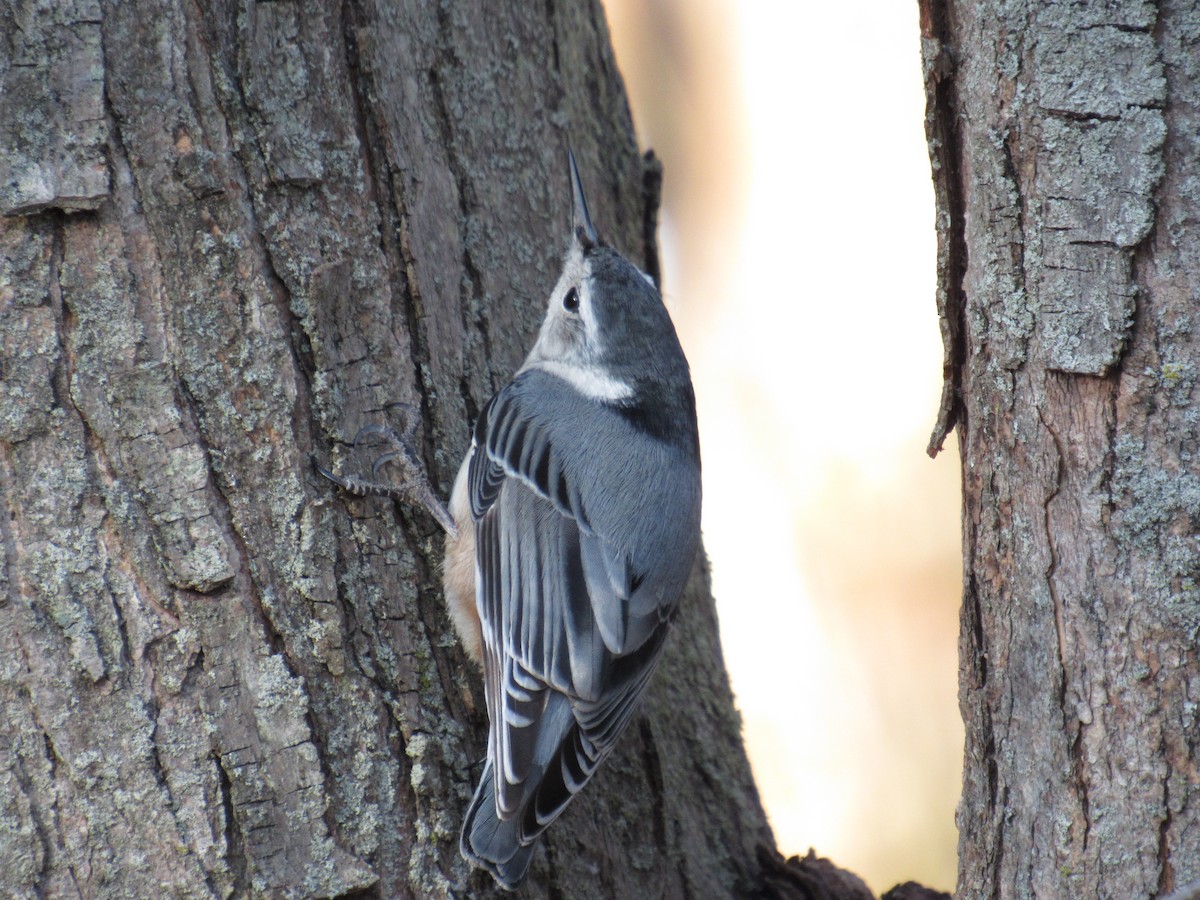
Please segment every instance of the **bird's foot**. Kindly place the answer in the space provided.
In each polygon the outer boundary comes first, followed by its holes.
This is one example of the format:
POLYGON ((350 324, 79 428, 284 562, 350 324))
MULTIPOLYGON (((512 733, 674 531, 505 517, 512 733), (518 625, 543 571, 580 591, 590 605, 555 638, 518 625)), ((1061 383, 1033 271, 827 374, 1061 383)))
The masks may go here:
POLYGON ((416 451, 413 442, 419 418, 415 408, 407 404, 401 404, 405 419, 403 433, 398 433, 389 426, 375 424, 364 426, 353 439, 355 448, 365 438, 380 438, 392 447, 374 460, 370 479, 353 476, 339 476, 314 461, 314 466, 320 474, 351 494, 361 497, 373 495, 389 497, 406 504, 419 505, 428 511, 449 536, 457 537, 458 529, 450 513, 431 487, 427 472, 416 451), (398 468, 400 477, 398 484, 378 481, 380 469, 388 463, 398 468))

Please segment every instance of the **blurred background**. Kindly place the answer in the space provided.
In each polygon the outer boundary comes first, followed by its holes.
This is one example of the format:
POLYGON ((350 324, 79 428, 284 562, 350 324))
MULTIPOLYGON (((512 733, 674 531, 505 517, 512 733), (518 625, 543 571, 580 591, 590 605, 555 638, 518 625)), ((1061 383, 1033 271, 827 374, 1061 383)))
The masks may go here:
POLYGON ((787 4, 762 0, 604 0, 642 147, 653 147, 666 166, 663 220, 664 291, 692 365, 699 409, 705 478, 704 540, 712 567, 724 648, 756 777, 782 853, 803 855, 809 847, 865 877, 878 893, 910 878, 947 891, 954 887, 956 835, 953 816, 960 787, 962 728, 957 706, 957 612, 961 590, 958 451, 952 439, 935 462, 924 451, 939 401, 942 352, 936 315, 933 195, 925 141, 916 3, 787 4))

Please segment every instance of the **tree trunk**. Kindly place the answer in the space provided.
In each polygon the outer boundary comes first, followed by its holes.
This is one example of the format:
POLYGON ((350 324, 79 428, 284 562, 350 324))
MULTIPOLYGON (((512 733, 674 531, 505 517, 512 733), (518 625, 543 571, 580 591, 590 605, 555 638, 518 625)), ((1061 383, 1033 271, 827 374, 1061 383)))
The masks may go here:
MULTIPOLYGON (((363 424, 395 420, 401 402, 421 409, 426 458, 444 493, 469 442, 469 423, 530 347, 566 241, 570 210, 565 154, 569 139, 580 160, 596 220, 618 246, 656 272, 657 164, 640 159, 599 3, 310 2, 7 0, 0 17, 0 447, 0 894, 7 896, 326 896, 439 897, 490 892, 492 882, 459 859, 457 832, 484 749, 486 716, 480 682, 455 641, 437 589, 441 536, 428 516, 375 499, 349 499, 312 474, 312 456, 349 472, 367 464, 347 443, 363 424)), ((525 897, 706 897, 749 892, 756 877, 755 844, 772 842, 742 750, 702 560, 646 704, 615 755, 547 837, 525 897)))
POLYGON ((1196 658, 1200 616, 1200 418, 1198 411, 1200 260, 1200 5, 1193 0, 1160 4, 921 1, 930 142, 938 200, 940 302, 947 345, 947 393, 933 448, 957 418, 964 486, 964 596, 961 638, 961 705, 967 728, 957 897, 1150 897, 1200 878, 1200 661, 1196 658))

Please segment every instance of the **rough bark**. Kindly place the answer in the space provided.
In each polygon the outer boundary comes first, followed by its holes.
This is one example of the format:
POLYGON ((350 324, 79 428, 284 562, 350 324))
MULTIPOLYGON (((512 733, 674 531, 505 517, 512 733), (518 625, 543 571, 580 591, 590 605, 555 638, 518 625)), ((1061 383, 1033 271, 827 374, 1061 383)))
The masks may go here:
POLYGON ((1196 316, 1200 285, 1200 5, 1193 1, 1150 3, 921 0, 930 146, 938 202, 940 305, 947 337, 948 395, 938 430, 957 422, 963 473, 964 588, 960 696, 967 740, 960 831, 959 897, 1151 897, 1200 878, 1200 768, 1200 665, 1196 652, 1200 624, 1200 412, 1200 333, 1196 316))
MULTIPOLYGON (((310 457, 361 468, 348 443, 362 424, 386 421, 400 402, 422 410, 426 458, 444 491, 468 442, 468 424, 530 346, 556 273, 570 211, 564 159, 568 136, 586 174, 594 216, 615 242, 655 271, 656 166, 642 161, 597 3, 256 2, 11 0, 0 6, 0 579, 0 894, 7 896, 333 896, 440 897, 490 892, 490 878, 469 871, 457 853, 457 828, 483 753, 485 712, 479 681, 454 640, 436 585, 441 540, 431 519, 376 499, 350 500, 313 476, 310 457)), ((772 842, 745 759, 722 662, 704 564, 700 561, 663 666, 621 749, 548 837, 525 896, 704 897, 749 892, 756 882, 755 844, 772 842)))

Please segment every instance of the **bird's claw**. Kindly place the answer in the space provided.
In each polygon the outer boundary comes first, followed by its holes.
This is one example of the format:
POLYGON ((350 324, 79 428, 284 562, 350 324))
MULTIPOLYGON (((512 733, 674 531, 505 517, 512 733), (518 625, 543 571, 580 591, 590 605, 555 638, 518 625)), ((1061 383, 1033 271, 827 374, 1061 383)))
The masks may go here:
POLYGON ((376 458, 372 466, 372 479, 368 480, 353 476, 339 476, 313 461, 318 473, 353 495, 363 497, 374 495, 389 497, 407 504, 416 504, 426 509, 450 537, 457 537, 458 530, 453 518, 431 487, 427 472, 411 442, 415 434, 418 421, 415 408, 407 404, 399 404, 405 413, 404 432, 398 433, 388 425, 370 424, 360 429, 353 441, 355 447, 366 437, 380 437, 393 447, 376 458), (379 469, 391 462, 400 469, 400 482, 396 484, 379 481, 379 469))
POLYGON ((391 407, 400 410, 403 414, 403 429, 399 434, 390 425, 374 423, 363 426, 357 433, 352 444, 357 447, 363 438, 369 436, 377 436, 383 438, 394 446, 401 446, 411 450, 411 443, 415 436, 420 419, 419 412, 415 406, 407 403, 398 403, 391 407))

